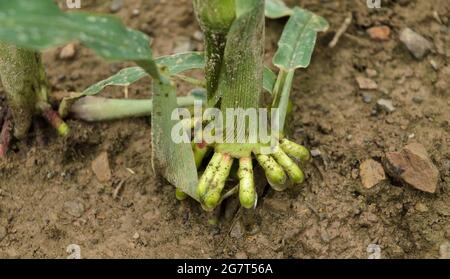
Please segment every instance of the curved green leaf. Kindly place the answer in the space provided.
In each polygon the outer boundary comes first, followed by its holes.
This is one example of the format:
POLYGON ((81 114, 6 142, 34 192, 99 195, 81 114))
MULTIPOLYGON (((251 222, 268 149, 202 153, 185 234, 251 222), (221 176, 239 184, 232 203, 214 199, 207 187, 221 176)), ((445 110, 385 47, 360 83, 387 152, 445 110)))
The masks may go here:
POLYGON ((310 63, 316 40, 317 32, 328 30, 328 23, 324 18, 316 15, 309 11, 297 7, 293 9, 293 13, 285 27, 280 40, 278 44, 279 48, 276 53, 273 59, 273 63, 280 68, 287 71, 299 68, 306 68, 310 63))
POLYGON ((104 58, 108 60, 127 60, 136 62, 153 76, 159 78, 159 74, 152 60, 152 52, 150 48, 150 40, 145 34, 128 28, 122 24, 120 20, 112 16, 102 16, 81 12, 63 13, 52 0, 13 0, 0 0, 0 40, 26 48, 40 50, 61 45, 70 41, 78 40, 104 58))
POLYGON ((265 7, 265 16, 272 19, 275 19, 284 17, 289 16, 293 14, 293 10, 288 7, 282 0, 266 0, 265 7))
MULTIPOLYGON (((195 69, 200 69, 204 67, 204 57, 202 52, 189 52, 187 53, 182 53, 173 55, 165 56, 155 59, 156 63, 167 68, 167 72, 171 75, 175 75, 188 70, 195 69)), ((140 67, 129 67, 121 70, 116 74, 91 86, 84 91, 82 95, 94 95, 102 91, 106 86, 128 86, 136 82, 148 74, 140 67)))
MULTIPOLYGON (((155 62, 159 65, 166 67, 169 74, 174 75, 193 69, 203 69, 205 65, 204 53, 200 52, 189 52, 187 53, 182 53, 173 55, 165 56, 155 59, 155 62)), ((129 67, 121 70, 116 74, 91 86, 85 90, 81 96, 86 95, 96 95, 108 86, 129 86, 147 75, 147 74, 141 67, 129 67)), ((275 83, 276 76, 267 66, 264 70, 264 88, 271 94, 275 83)))

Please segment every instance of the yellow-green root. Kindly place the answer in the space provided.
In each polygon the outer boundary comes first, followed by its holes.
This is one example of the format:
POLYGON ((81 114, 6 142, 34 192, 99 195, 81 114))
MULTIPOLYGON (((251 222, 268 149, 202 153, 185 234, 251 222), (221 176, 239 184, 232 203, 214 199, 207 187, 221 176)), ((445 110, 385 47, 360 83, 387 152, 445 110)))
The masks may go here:
POLYGON ((179 189, 177 187, 176 190, 175 195, 177 200, 182 201, 188 198, 188 195, 179 189))
POLYGON ((267 180, 273 189, 277 191, 284 191, 287 187, 287 178, 285 173, 281 166, 270 156, 261 154, 256 154, 256 158, 258 162, 265 172, 267 180))
POLYGON ((240 180, 239 185, 239 197, 241 205, 245 208, 250 209, 254 207, 256 203, 257 199, 257 194, 255 188, 254 178, 253 173, 253 168, 252 161, 251 157, 243 157, 245 158, 240 158, 239 162, 239 166, 238 175, 240 180))
POLYGON ((199 196, 203 207, 206 211, 210 211, 214 210, 220 202, 221 198, 221 195, 228 177, 233 163, 233 159, 230 155, 226 154, 222 154, 222 159, 218 168, 206 192, 203 196, 199 196))
POLYGON ((304 173, 291 158, 278 146, 274 148, 274 152, 272 155, 277 162, 287 173, 289 177, 294 184, 299 184, 303 182, 304 180, 304 173))
POLYGON ((282 139, 280 142, 281 149, 287 154, 303 162, 309 161, 311 157, 309 150, 305 147, 296 143, 286 139, 282 139))
POLYGON ((214 154, 203 174, 200 179, 197 188, 198 197, 199 196, 201 200, 205 195, 216 173, 220 167, 220 166, 222 159, 222 154, 220 153, 214 153, 214 154))
POLYGON ((203 160, 208 153, 209 149, 206 143, 202 142, 204 143, 194 143, 193 145, 193 149, 195 162, 197 169, 200 167, 203 161, 203 160))

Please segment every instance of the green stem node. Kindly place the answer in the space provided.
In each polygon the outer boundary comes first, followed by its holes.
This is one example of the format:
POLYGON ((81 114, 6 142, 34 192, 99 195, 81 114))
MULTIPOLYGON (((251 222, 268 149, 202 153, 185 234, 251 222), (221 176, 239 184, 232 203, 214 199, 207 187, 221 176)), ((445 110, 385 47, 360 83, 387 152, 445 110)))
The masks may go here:
POLYGON ((38 53, 24 49, 8 44, 0 42, 0 74, 2 82, 5 89, 9 107, 11 108, 14 122, 14 136, 19 139, 23 139, 26 135, 31 125, 32 117, 37 113, 36 106, 38 101, 46 101, 47 95, 47 83, 42 63, 38 53))

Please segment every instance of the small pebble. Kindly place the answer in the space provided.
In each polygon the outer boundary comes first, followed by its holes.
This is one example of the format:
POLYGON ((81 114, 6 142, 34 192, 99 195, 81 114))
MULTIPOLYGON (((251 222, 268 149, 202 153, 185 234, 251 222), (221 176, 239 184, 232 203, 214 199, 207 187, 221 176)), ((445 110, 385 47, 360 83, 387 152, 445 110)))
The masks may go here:
POLYGON ((385 41, 389 40, 390 36, 391 30, 388 26, 376 26, 368 29, 367 28, 367 32, 369 36, 372 40, 379 41, 385 41))
POLYGON ((366 73, 369 78, 373 78, 377 76, 378 74, 378 73, 375 69, 367 68, 366 71, 366 73))
POLYGON ((47 179, 52 179, 55 175, 56 174, 52 171, 49 171, 47 174, 47 179))
POLYGON ((362 98, 364 103, 371 103, 373 99, 372 94, 368 92, 363 92, 362 94, 362 98))
POLYGON ((199 41, 203 41, 204 37, 203 33, 200 31, 198 30, 194 32, 193 37, 195 40, 199 41))
POLYGON ((420 104, 424 102, 422 101, 424 101, 422 97, 418 96, 413 96, 412 101, 417 104, 420 104))
POLYGON ((407 47, 410 52, 415 58, 420 60, 426 56, 433 46, 431 42, 426 39, 421 35, 415 32, 409 28, 404 28, 400 33, 400 41, 407 47))
POLYGON ((81 202, 75 201, 69 201, 64 203, 64 208, 66 212, 70 215, 78 218, 82 216, 84 212, 84 206, 81 202))
POLYGON ((379 99, 377 102, 377 107, 382 110, 387 111, 385 112, 391 113, 395 111, 395 107, 393 105, 391 100, 383 99, 379 99))
POLYGON ((434 60, 432 59, 429 61, 432 67, 435 71, 438 71, 439 67, 438 63, 434 60))
POLYGON ((107 152, 103 152, 92 162, 91 166, 93 171, 96 176, 98 181, 101 182, 106 182, 110 180, 112 176, 112 175, 109 163, 108 153, 107 152))
POLYGON ((110 11, 113 13, 115 13, 121 10, 123 6, 123 0, 113 0, 110 6, 110 11))
POLYGON ((135 16, 133 17, 138 16, 140 15, 140 10, 136 8, 132 10, 132 16, 135 16))
POLYGON ((367 78, 360 76, 358 76, 355 78, 357 82, 360 89, 367 90, 374 90, 378 88, 378 86, 376 82, 369 78, 367 78))
POLYGON ((312 157, 316 157, 321 156, 322 153, 321 152, 319 149, 314 149, 310 151, 312 157))
POLYGON ((232 229, 231 228, 230 236, 233 238, 237 239, 241 239, 243 236, 243 230, 242 226, 238 220, 234 225, 232 229))
POLYGON ((423 203, 419 202, 417 204, 416 202, 415 209, 415 210, 419 212, 424 213, 428 211, 428 207, 423 203))
POLYGON ((361 179, 362 184, 365 188, 369 189, 373 187, 382 181, 386 179, 385 173, 383 168, 381 164, 378 162, 372 159, 368 159, 363 162, 360 166, 359 171, 361 179))
POLYGON ((59 55, 59 58, 62 60, 69 60, 74 58, 76 54, 76 47, 74 43, 70 43, 63 47, 59 55))

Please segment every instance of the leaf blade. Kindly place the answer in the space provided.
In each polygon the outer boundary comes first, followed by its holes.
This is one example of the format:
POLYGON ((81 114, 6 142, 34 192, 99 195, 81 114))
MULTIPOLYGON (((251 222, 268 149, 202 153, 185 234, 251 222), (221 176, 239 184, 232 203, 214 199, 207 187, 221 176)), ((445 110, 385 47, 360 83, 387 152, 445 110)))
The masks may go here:
POLYGON ((175 143, 172 138, 172 129, 177 122, 171 119, 171 113, 177 109, 176 94, 175 87, 163 76, 163 80, 153 82, 153 89, 154 96, 153 103, 152 126, 152 138, 153 168, 163 175, 170 183, 198 201, 199 200, 196 189, 198 182, 198 177, 192 148, 190 143, 175 143))
MULTIPOLYGON (((205 60, 203 52, 188 52, 178 54, 160 57, 155 59, 155 62, 159 65, 166 67, 169 74, 174 75, 187 71, 197 69, 204 69, 205 65, 205 60)), ((114 75, 97 83, 92 85, 83 91, 83 95, 95 95, 101 92, 105 88, 109 86, 129 86, 147 75, 146 71, 139 67, 131 67, 129 68, 124 68, 114 75)), ((276 76, 269 68, 265 67, 264 72, 264 89, 271 93, 275 84, 276 76)))
POLYGON ((273 59, 273 64, 282 69, 287 71, 299 68, 305 68, 309 66, 315 45, 317 34, 317 32, 328 30, 328 23, 324 18, 316 15, 309 11, 296 7, 291 17, 285 27, 278 45, 279 47, 273 59))
MULTIPOLYGON (((41 0, 37 1, 17 0, 13 1, 5 0, 0 0, 0 40, 23 47, 38 50, 43 50, 52 47, 59 46, 70 41, 78 40, 95 51, 99 55, 107 60, 152 61, 152 52, 150 48, 150 40, 146 35, 138 31, 132 30, 124 26, 119 19, 112 16, 102 16, 81 12, 63 13, 52 0, 41 0)), ((153 76, 158 77, 156 72, 150 71, 153 76)))
POLYGON ((266 0, 265 7, 265 16, 268 18, 272 19, 276 19, 292 15, 293 14, 293 10, 288 7, 282 0, 266 0))

